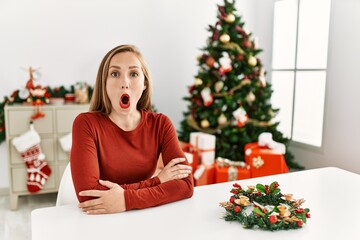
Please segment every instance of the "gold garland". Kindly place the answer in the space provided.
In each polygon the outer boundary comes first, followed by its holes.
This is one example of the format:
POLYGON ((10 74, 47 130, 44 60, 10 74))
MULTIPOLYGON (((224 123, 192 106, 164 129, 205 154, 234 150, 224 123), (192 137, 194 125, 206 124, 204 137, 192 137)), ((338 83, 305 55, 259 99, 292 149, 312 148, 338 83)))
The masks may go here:
MULTIPOLYGON (((203 132, 211 134, 214 134, 218 132, 218 130, 220 130, 230 125, 230 121, 225 124, 218 126, 220 127, 214 128, 201 128, 197 123, 195 119, 190 115, 189 115, 187 119, 187 121, 188 125, 192 127, 194 129, 203 132)), ((270 122, 271 121, 267 122, 261 121, 253 119, 249 119, 247 123, 251 123, 255 126, 270 126, 274 124, 270 122)))
POLYGON ((192 127, 194 129, 203 132, 211 134, 214 134, 218 132, 218 130, 220 130, 228 126, 231 123, 227 122, 226 124, 221 125, 217 128, 201 128, 197 123, 195 119, 190 115, 189 115, 187 119, 187 121, 188 125, 192 127))
POLYGON ((227 92, 223 93, 214 93, 213 96, 216 97, 223 97, 231 95, 233 95, 235 91, 239 90, 240 89, 244 86, 249 84, 249 82, 247 82, 241 81, 238 85, 232 88, 227 92))
POLYGON ((233 42, 230 42, 222 44, 222 47, 226 49, 233 49, 237 50, 240 54, 244 54, 245 53, 243 49, 237 44, 233 42))

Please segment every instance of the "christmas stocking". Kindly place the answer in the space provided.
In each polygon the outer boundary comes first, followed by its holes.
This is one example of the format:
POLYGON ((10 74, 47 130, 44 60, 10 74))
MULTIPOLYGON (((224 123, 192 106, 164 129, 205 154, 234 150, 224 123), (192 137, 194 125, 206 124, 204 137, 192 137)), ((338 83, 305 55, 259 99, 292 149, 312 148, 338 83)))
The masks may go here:
POLYGON ((40 146, 40 138, 39 134, 35 130, 33 124, 30 124, 30 130, 12 140, 12 143, 20 154, 24 161, 26 165, 27 169, 27 187, 29 192, 33 193, 37 192, 41 190, 51 174, 51 170, 46 161, 45 156, 42 152, 40 146))

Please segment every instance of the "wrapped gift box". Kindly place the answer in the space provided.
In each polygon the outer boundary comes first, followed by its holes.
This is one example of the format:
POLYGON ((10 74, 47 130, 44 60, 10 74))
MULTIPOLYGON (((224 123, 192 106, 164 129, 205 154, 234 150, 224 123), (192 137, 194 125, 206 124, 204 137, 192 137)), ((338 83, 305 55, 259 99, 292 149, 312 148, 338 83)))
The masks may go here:
POLYGON ((249 166, 248 166, 243 162, 237 162, 222 158, 218 157, 216 161, 215 168, 215 179, 216 183, 218 183, 232 181, 244 179, 247 179, 251 177, 250 172, 249 166))
POLYGON ((267 147, 263 147, 259 146, 257 142, 253 143, 249 143, 245 145, 245 161, 250 167, 251 177, 258 177, 277 174, 286 173, 289 171, 284 157, 282 154, 267 147))
POLYGON ((215 183, 215 166, 214 164, 208 165, 206 166, 202 164, 201 166, 200 164, 194 173, 194 185, 196 186, 200 186, 204 185, 213 184, 215 183))
POLYGON ((213 135, 205 133, 199 132, 193 132, 191 133, 190 134, 190 144, 197 149, 199 157, 199 163, 203 164, 206 166, 214 164, 215 160, 215 151, 216 137, 213 135))
POLYGON ((196 147, 191 145, 191 144, 183 142, 179 142, 180 146, 184 153, 189 163, 189 165, 193 168, 193 174, 198 167, 199 162, 199 158, 198 151, 196 147))

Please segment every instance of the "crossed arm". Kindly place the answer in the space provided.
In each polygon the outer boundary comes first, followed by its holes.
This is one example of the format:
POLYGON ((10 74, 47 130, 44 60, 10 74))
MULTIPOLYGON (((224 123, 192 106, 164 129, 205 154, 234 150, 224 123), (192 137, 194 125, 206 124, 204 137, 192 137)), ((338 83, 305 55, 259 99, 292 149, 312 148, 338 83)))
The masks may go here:
MULTIPOLYGON (((79 193, 80 196, 95 197, 95 199, 85 201, 79 204, 78 207, 88 214, 92 215, 95 214, 101 214, 122 212, 126 210, 125 195, 125 190, 126 186, 121 186, 115 183, 109 181, 99 180, 100 184, 109 190, 86 190, 79 193)), ((161 184, 169 181, 174 180, 186 178, 191 174, 192 170, 190 166, 180 163, 185 161, 185 158, 175 158, 168 163, 159 173, 157 176, 161 184)))

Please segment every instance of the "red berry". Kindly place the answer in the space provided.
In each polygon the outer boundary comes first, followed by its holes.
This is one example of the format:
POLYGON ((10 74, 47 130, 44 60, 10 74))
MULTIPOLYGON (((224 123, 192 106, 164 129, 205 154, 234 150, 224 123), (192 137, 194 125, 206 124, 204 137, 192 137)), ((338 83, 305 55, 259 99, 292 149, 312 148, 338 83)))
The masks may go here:
POLYGON ((269 221, 273 224, 275 224, 278 220, 277 216, 276 215, 273 215, 269 216, 269 221))
POLYGON ((300 220, 296 222, 297 224, 297 226, 301 227, 303 225, 303 221, 301 220, 300 220))
POLYGON ((236 194, 240 193, 235 189, 233 189, 232 188, 231 193, 236 194))
POLYGON ((302 208, 298 208, 300 209, 296 209, 295 212, 298 213, 304 213, 304 209, 302 208))
POLYGON ((234 203, 235 202, 235 198, 233 197, 231 197, 230 200, 231 203, 234 203))
POLYGON ((310 214, 308 213, 306 213, 306 218, 310 218, 310 214))
POLYGON ((234 211, 237 213, 241 211, 241 207, 239 206, 235 206, 234 211))

